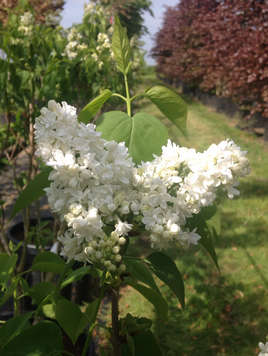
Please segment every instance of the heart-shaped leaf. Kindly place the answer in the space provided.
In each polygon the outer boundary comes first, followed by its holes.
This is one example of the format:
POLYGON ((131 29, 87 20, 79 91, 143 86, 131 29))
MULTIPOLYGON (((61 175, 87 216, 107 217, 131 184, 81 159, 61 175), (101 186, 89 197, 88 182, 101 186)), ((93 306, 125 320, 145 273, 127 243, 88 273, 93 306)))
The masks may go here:
POLYGON ((83 314, 80 309, 79 306, 73 303, 66 299, 62 298, 57 302, 56 307, 56 319, 59 324, 70 338, 74 344, 79 336, 84 330, 88 323, 88 319, 83 314))
POLYGON ((132 337, 132 339, 133 347, 128 341, 128 344, 123 346, 122 356, 136 356, 145 355, 162 356, 162 353, 160 348, 153 334, 150 330, 141 330, 141 331, 132 337))
POLYGON ((160 155, 162 151, 162 146, 166 144, 168 139, 168 132, 165 126, 156 118, 146 113, 138 113, 130 118, 126 113, 119 111, 112 111, 104 114, 98 121, 96 130, 102 132, 102 137, 107 140, 113 140, 117 142, 125 142, 125 143, 134 162, 138 164, 142 161, 149 161, 153 159, 153 155, 160 155))
POLYGON ((153 87, 146 91, 145 96, 150 99, 167 118, 181 130, 183 134, 186 134, 187 109, 187 106, 183 99, 174 91, 161 85, 158 85, 153 87))
POLYGON ((41 321, 35 325, 28 328, 12 339, 1 351, 1 355, 11 356, 20 356, 24 355, 39 356, 58 356, 62 355, 62 351, 63 347, 62 342, 62 336, 60 328, 53 322, 47 321, 41 321))
POLYGON ((51 252, 42 252, 35 257, 33 262, 32 269, 36 271, 47 272, 52 272, 62 274, 66 269, 66 265, 64 260, 59 256, 51 252))
POLYGON ((45 298, 50 294, 58 293, 56 285, 50 282, 41 282, 31 287, 33 288, 29 289, 28 294, 31 296, 33 304, 35 304, 39 305, 43 300, 45 298))
POLYGON ((25 314, 9 319, 6 323, 1 326, 0 331, 0 349, 4 347, 6 345, 15 337, 20 334, 21 331, 29 327, 30 325, 29 320, 33 314, 34 313, 30 312, 25 314))

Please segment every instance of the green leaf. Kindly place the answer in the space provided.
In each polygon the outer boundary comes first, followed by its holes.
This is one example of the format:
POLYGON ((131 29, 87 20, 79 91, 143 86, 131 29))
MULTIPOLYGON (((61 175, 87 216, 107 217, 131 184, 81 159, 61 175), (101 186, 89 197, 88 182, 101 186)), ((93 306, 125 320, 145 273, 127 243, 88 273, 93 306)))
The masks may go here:
POLYGON ((127 272, 135 279, 145 284, 149 287, 153 289, 157 292, 160 293, 160 292, 151 273, 151 272, 145 263, 139 259, 129 257, 125 256, 124 258, 124 262, 127 268, 127 272))
POLYGON ((217 212, 206 222, 210 231, 212 231, 215 238, 221 233, 221 216, 219 212, 217 212))
POLYGON ((134 339, 131 335, 127 333, 126 335, 128 347, 129 347, 131 354, 131 356, 135 356, 135 343, 134 339))
POLYGON ((104 114, 98 121, 96 130, 101 132, 104 139, 109 140, 114 140, 117 142, 124 142, 128 148, 129 152, 135 163, 139 164, 142 161, 149 161, 153 159, 153 154, 160 155, 162 151, 162 146, 166 144, 168 139, 168 132, 165 126, 156 118, 146 113, 139 113, 130 118, 126 113, 118 111, 112 111, 104 114))
POLYGON ((98 312, 101 302, 103 298, 103 293, 101 293, 101 296, 93 301, 94 302, 89 303, 84 313, 85 318, 86 316, 87 321, 90 326, 88 330, 87 343, 87 345, 89 345, 91 341, 92 333, 95 326, 96 321, 98 312))
POLYGON ((27 207, 35 201, 45 194, 44 189, 50 185, 50 183, 48 179, 49 173, 51 172, 51 168, 50 167, 46 167, 46 169, 45 169, 41 172, 31 181, 29 183, 25 188, 20 194, 14 206, 11 216, 12 219, 18 212, 27 207))
POLYGON ((23 293, 23 294, 27 295, 30 289, 28 282, 27 281, 27 280, 21 277, 19 280, 19 284, 23 293))
POLYGON ((55 304, 53 303, 48 303, 50 304, 46 304, 42 305, 42 311, 45 316, 46 317, 50 319, 54 319, 54 320, 56 319, 55 304))
POLYGON ((16 290, 16 286, 15 284, 11 284, 11 286, 7 288, 6 289, 4 292, 5 293, 1 293, 0 298, 0 307, 6 303, 13 295, 15 290, 16 290))
POLYGON ((22 332, 22 330, 26 329, 26 328, 30 327, 29 320, 33 314, 34 313, 30 312, 25 314, 9 319, 5 324, 1 326, 0 331, 0 349, 5 347, 12 339, 22 332))
POLYGON ((69 337, 71 341, 75 344, 79 336, 84 330, 88 323, 88 321, 81 311, 78 305, 75 304, 66 299, 62 298, 57 302, 56 307, 56 319, 59 324, 65 332, 69 337))
POLYGON ((123 344, 122 347, 122 356, 139 356, 143 355, 150 356, 162 356, 162 353, 160 348, 153 334, 150 330, 142 330, 131 336, 131 340, 127 335, 127 340, 128 344, 123 344))
POLYGON ((187 109, 187 105, 181 97, 174 91, 161 85, 158 85, 153 87, 146 91, 145 96, 150 99, 167 118, 181 130, 183 134, 186 134, 187 109))
POLYGON ((80 121, 86 124, 90 122, 92 119, 97 113, 108 99, 111 97, 112 93, 109 89, 105 89, 102 93, 85 106, 80 112, 78 116, 78 121, 80 121))
POLYGON ((79 280, 85 276, 85 275, 90 274, 91 271, 92 273, 92 267, 86 266, 84 266, 82 267, 70 272, 61 284, 60 288, 63 288, 70 284, 75 282, 79 280))
POLYGON ((183 279, 175 263, 166 255, 160 252, 155 252, 147 258, 150 263, 149 266, 159 279, 166 283, 169 288, 173 291, 178 298, 183 308, 185 305, 185 300, 184 302, 185 297, 184 284, 183 279))
POLYGON ((165 300, 160 293, 159 293, 154 290, 136 282, 136 281, 128 277, 124 279, 126 283, 135 289, 146 298, 149 302, 153 304, 155 308, 161 319, 165 319, 167 317, 168 311, 168 306, 165 300))
POLYGON ((219 264, 218 266, 218 261, 213 242, 213 237, 216 237, 217 235, 215 228, 209 226, 216 217, 215 215, 217 210, 216 206, 204 207, 198 214, 197 214, 188 219, 187 220, 187 225, 191 230, 196 229, 196 231, 201 237, 199 242, 211 257, 217 268, 220 272, 219 264))
POLYGON ((49 252, 43 252, 39 254, 38 254, 34 259, 32 267, 32 270, 36 271, 47 272, 52 272, 61 274, 65 271, 66 267, 65 261, 59 256, 53 253, 49 252))
POLYGON ((93 301, 94 302, 89 303, 84 313, 84 314, 87 319, 89 325, 93 326, 96 320, 98 311, 100 306, 101 300, 101 298, 98 298, 93 301))
POLYGON ((194 215, 195 219, 195 223, 197 223, 197 218, 198 220, 198 222, 203 222, 208 220, 212 218, 217 212, 217 206, 215 205, 211 205, 213 206, 203 207, 201 210, 198 214, 194 215))
POLYGON ((41 321, 35 325, 24 330, 18 335, 11 340, 1 351, 1 356, 20 356, 24 355, 31 356, 58 356, 62 355, 62 349, 63 349, 61 332, 58 326, 54 322, 46 321, 41 321))
POLYGON ((127 74, 130 67, 130 58, 131 50, 129 42, 127 35, 127 31, 126 28, 122 27, 118 18, 116 16, 112 39, 112 51, 113 51, 117 66, 118 69, 125 75, 127 74))
POLYGON ((201 231, 203 232, 197 230, 201 237, 202 238, 198 241, 208 253, 217 267, 218 271, 220 271, 220 267, 219 267, 217 255, 215 251, 213 240, 213 234, 216 235, 216 230, 212 228, 212 234, 211 231, 209 229, 205 230, 201 231))
POLYGON ((160 348, 153 334, 150 330, 146 330, 136 334, 134 337, 135 347, 135 356, 144 355, 163 356, 160 348))
POLYGON ((39 305, 43 300, 45 298, 49 295, 57 292, 57 288, 56 285, 50 282, 42 282, 33 286, 28 292, 28 293, 32 299, 33 304, 35 304, 39 305))
POLYGON ((6 254, 0 254, 0 284, 5 283, 3 284, 7 283, 14 270, 16 266, 17 258, 18 257, 15 253, 10 256, 6 254))

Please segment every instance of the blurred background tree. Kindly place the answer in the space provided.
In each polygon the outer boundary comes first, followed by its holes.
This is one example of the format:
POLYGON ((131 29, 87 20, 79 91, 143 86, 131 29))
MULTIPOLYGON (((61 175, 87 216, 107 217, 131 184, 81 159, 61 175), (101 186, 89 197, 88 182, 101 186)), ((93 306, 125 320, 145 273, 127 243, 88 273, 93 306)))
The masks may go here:
POLYGON ((198 88, 208 93, 232 99, 244 112, 247 119, 257 113, 263 117, 263 124, 265 128, 264 138, 268 141, 268 44, 267 40, 268 34, 268 2, 263 0, 182 0, 175 7, 167 8, 162 27, 156 37, 156 44, 152 51, 156 59, 158 73, 174 82, 182 82, 192 89, 198 88))
POLYGON ((104 6, 109 8, 114 15, 118 15, 122 25, 127 28, 127 33, 130 38, 134 36, 140 37, 147 32, 146 28, 143 24, 143 15, 147 10, 153 17, 153 13, 151 9, 152 1, 150 0, 94 0, 95 2, 100 3, 104 6))
MULTIPOLYGON (((59 15, 60 11, 62 10, 64 6, 65 0, 29 0, 30 5, 33 7, 37 22, 44 22, 48 14, 57 15, 59 15)), ((6 23, 8 16, 9 11, 16 8, 19 2, 18 0, 0 0, 0 22, 4 24, 6 23)))

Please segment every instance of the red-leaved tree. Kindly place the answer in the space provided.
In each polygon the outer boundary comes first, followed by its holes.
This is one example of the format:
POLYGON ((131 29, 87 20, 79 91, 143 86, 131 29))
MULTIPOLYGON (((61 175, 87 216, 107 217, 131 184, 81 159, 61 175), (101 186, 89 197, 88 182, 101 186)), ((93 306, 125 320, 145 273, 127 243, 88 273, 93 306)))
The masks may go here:
MULTIPOLYGON (((45 21, 46 15, 50 13, 54 13, 57 11, 61 11, 63 8, 65 0, 29 0, 29 4, 33 7, 35 14, 37 20, 41 22, 45 21)), ((8 15, 19 3, 19 0, 0 0, 0 22, 4 23, 7 21, 8 15)))
POLYGON ((157 70, 167 77, 180 80, 194 86, 198 86, 204 90, 223 96, 230 97, 244 108, 248 109, 251 113, 260 112, 263 117, 268 117, 268 0, 181 0, 175 8, 169 8, 166 12, 163 26, 156 38, 156 45, 153 52, 157 60, 157 70))
POLYGON ((157 70, 171 79, 177 78, 191 85, 200 85, 206 69, 205 67, 200 65, 200 49, 204 47, 206 43, 210 41, 210 33, 206 31, 202 31, 196 26, 207 13, 214 11, 218 4, 216 0, 181 0, 179 4, 174 8, 170 7, 167 10, 164 19, 164 23, 162 28, 157 35, 156 40, 156 45, 153 50, 153 54, 157 60, 157 70))

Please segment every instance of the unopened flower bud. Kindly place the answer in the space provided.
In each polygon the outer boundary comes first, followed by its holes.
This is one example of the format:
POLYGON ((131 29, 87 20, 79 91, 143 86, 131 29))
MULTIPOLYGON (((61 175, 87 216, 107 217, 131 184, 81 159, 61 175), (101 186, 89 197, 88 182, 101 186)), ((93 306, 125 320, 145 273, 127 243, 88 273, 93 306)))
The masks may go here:
POLYGON ((94 251, 92 247, 90 246, 89 246, 85 248, 85 253, 89 255, 91 255, 93 252, 94 251))
POLYGON ((116 266, 112 264, 111 263, 108 267, 108 270, 112 272, 114 272, 116 270, 116 266))
POLYGON ((113 249, 113 253, 118 254, 120 250, 119 246, 115 246, 113 249))
POLYGON ((104 263, 104 264, 108 269, 108 265, 109 267, 111 265, 111 261, 110 260, 106 260, 104 263))
POLYGON ((119 267, 119 273, 122 273, 126 271, 126 267, 125 264, 121 264, 119 267))
POLYGON ((115 257, 115 261, 118 262, 120 262, 122 260, 122 256, 119 254, 118 253, 115 257))
POLYGON ((97 259, 101 259, 102 257, 102 253, 99 251, 97 251, 95 255, 97 259))
POLYGON ((120 237, 119 240, 119 245, 124 245, 126 243, 126 239, 124 237, 120 237))

